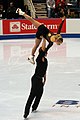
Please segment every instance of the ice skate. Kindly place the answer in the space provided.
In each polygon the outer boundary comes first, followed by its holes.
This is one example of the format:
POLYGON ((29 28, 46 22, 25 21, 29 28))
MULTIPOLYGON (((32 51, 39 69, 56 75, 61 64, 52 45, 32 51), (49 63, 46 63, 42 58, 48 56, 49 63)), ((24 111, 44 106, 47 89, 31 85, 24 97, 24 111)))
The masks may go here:
POLYGON ((32 113, 36 113, 37 111, 37 110, 32 108, 32 113))
POLYGON ((33 64, 35 64, 34 57, 35 56, 30 56, 29 58, 28 56, 28 61, 33 64))

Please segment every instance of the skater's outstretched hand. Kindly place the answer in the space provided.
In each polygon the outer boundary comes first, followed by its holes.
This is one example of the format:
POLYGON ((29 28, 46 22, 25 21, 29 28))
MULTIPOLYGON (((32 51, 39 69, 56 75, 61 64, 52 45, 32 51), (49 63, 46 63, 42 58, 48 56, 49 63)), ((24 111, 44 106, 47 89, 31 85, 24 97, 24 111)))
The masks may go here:
POLYGON ((25 13, 26 12, 24 12, 19 8, 17 8, 16 13, 18 13, 18 14, 23 16, 25 13))
POLYGON ((64 21, 66 17, 64 15, 62 18, 62 21, 64 21))

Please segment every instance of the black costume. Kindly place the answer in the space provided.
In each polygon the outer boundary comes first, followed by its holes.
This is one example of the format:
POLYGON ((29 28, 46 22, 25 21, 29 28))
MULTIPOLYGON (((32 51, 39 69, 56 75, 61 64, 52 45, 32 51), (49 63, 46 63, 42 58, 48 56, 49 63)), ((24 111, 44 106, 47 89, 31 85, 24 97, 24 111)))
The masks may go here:
POLYGON ((37 65, 36 66, 35 73, 32 77, 31 79, 32 85, 31 89, 30 94, 25 107, 24 117, 25 119, 28 115, 30 110, 30 107, 35 97, 35 100, 32 106, 32 111, 36 110, 39 104, 41 97, 43 93, 43 81, 42 83, 43 79, 43 78, 46 73, 48 62, 46 58, 43 56, 45 56, 45 52, 41 50, 39 53, 39 54, 36 60, 37 65), (44 57, 44 62, 42 61, 42 57, 44 57))
MULTIPOLYGON (((46 27, 45 26, 44 24, 43 24, 39 26, 36 33, 36 38, 41 39, 42 39, 42 35, 49 43, 46 49, 47 52, 48 50, 53 44, 53 42, 51 42, 50 38, 52 37, 50 36, 56 35, 52 32, 46 27)), ((62 26, 64 22, 64 19, 59 26, 57 33, 58 34, 60 34, 62 26)))

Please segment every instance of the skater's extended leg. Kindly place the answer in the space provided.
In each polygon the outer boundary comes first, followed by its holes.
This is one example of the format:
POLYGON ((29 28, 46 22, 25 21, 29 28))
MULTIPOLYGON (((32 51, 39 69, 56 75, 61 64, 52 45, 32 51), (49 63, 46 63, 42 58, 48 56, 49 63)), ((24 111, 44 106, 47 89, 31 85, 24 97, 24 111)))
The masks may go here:
POLYGON ((37 21, 30 16, 28 15, 19 8, 16 10, 16 14, 17 12, 18 14, 23 16, 27 19, 37 28, 41 25, 41 23, 37 21))
POLYGON ((30 107, 35 96, 33 89, 32 87, 31 90, 31 91, 28 99, 25 107, 24 114, 24 118, 27 118, 28 114, 29 116, 30 107))
POLYGON ((36 110, 40 102, 43 92, 43 85, 39 86, 41 87, 38 86, 39 89, 35 90, 38 91, 36 93, 36 97, 34 102, 32 106, 32 111, 36 110))
POLYGON ((40 44, 42 40, 43 39, 40 39, 36 38, 35 41, 34 47, 32 48, 32 52, 30 56, 28 58, 29 62, 32 62, 30 63, 35 64, 34 57, 36 55, 34 55, 36 51, 36 50, 40 44))

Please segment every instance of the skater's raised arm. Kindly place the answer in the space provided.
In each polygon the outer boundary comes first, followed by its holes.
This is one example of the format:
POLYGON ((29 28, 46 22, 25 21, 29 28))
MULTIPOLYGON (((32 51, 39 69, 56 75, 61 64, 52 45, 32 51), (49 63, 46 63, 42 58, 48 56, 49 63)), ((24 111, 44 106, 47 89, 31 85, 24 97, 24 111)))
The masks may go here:
POLYGON ((60 34, 63 24, 65 20, 65 15, 62 19, 61 25, 60 23, 57 33, 58 34, 60 34))

